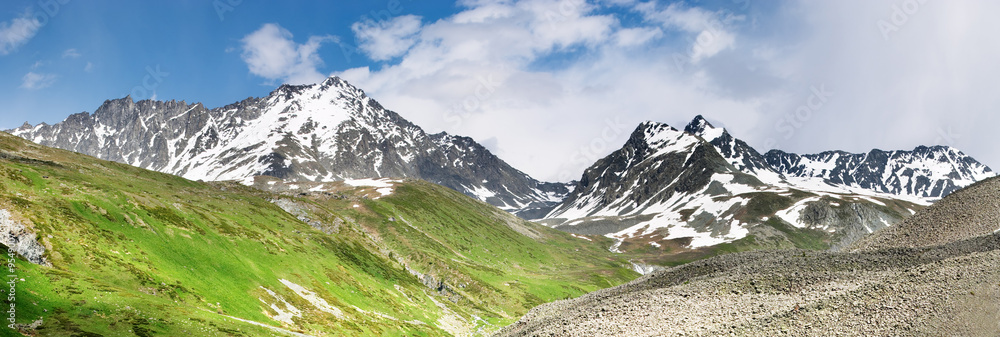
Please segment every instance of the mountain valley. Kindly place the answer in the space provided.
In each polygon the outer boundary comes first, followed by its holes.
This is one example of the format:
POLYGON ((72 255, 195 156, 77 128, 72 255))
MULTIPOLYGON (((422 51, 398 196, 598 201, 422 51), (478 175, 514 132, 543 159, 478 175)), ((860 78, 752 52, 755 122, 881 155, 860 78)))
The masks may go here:
POLYGON ((605 250, 611 239, 582 240, 571 235, 528 222, 447 188, 416 180, 363 180, 340 183, 306 194, 284 195, 261 191, 233 182, 204 183, 41 146, 0 133, 0 229, 5 230, 3 245, 15 252, 16 330, 27 335, 49 336, 188 335, 218 336, 309 335, 460 335, 493 331, 540 304, 627 282, 637 276, 625 260, 605 250))
MULTIPOLYGON (((209 110, 198 102, 110 99, 93 113, 74 114, 59 124, 25 125, 0 137, 0 228, 15 259, 18 333, 38 336, 181 335, 258 336, 393 335, 655 335, 664 323, 698 322, 675 331, 698 335, 770 333, 789 330, 805 335, 817 333, 799 323, 826 326, 834 314, 854 322, 841 331, 873 326, 888 333, 902 332, 897 325, 865 325, 863 310, 892 316, 896 310, 872 308, 863 293, 902 294, 900 305, 914 310, 925 303, 944 305, 941 297, 919 298, 939 286, 947 272, 970 273, 973 281, 993 275, 967 268, 993 266, 995 214, 987 209, 959 216, 965 203, 996 204, 982 194, 995 190, 994 171, 956 149, 942 146, 855 154, 839 151, 800 155, 774 150, 762 153, 699 115, 682 129, 651 121, 640 123, 622 147, 588 167, 574 182, 542 182, 512 167, 471 138, 442 133, 429 134, 337 76, 313 85, 281 86, 268 95, 209 110), (754 314, 713 319, 713 307, 738 306, 754 314), (912 268, 938 273, 926 280, 911 274, 912 268), (676 306, 693 296, 698 307, 689 311, 676 306)), ((931 314, 940 320, 975 316, 966 307, 984 299, 974 296, 931 314)), ((992 290, 967 282, 940 296, 958 296, 967 291, 993 297, 992 290)), ((893 316, 893 322, 932 332, 942 331, 906 316, 893 316)))

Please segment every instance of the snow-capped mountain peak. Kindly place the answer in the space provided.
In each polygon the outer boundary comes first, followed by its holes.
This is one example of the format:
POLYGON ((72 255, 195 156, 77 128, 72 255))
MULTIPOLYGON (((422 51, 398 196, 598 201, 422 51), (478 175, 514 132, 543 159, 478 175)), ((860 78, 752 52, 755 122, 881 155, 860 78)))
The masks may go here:
POLYGON ((369 178, 420 178, 455 189, 510 211, 527 210, 534 214, 545 212, 568 192, 564 185, 542 183, 511 167, 471 139, 444 134, 430 135, 369 97, 360 89, 337 77, 331 77, 320 83, 309 85, 282 85, 265 97, 248 99, 219 108, 207 109, 201 103, 189 104, 182 101, 134 101, 129 97, 107 101, 93 113, 76 114, 55 125, 23 126, 10 132, 46 146, 57 147, 140 167, 178 175, 195 180, 236 180, 252 185, 255 176, 266 175, 293 181, 328 181, 369 178))
POLYGON ((703 138, 705 140, 710 142, 729 133, 723 128, 718 128, 714 126, 706 119, 702 115, 698 115, 685 127, 684 131, 703 138))
POLYGON ((745 142, 732 136, 727 130, 714 126, 700 115, 680 131, 666 124, 648 121, 640 124, 622 148, 599 160, 585 172, 571 194, 547 216, 546 223, 560 229, 581 234, 601 234, 622 240, 668 240, 690 238, 685 245, 694 248, 729 242, 753 235, 758 239, 780 237, 792 227, 830 233, 831 246, 842 246, 863 235, 901 220, 903 216, 959 188, 994 175, 990 169, 955 149, 946 147, 918 147, 911 151, 871 151, 862 155, 833 150, 814 155, 796 155, 773 150, 763 156, 745 142))
POLYGON ((735 167, 741 171, 757 174, 766 181, 778 181, 782 180, 781 175, 768 166, 763 156, 745 142, 730 135, 726 129, 715 127, 702 116, 698 114, 685 128, 685 132, 698 136, 713 145, 721 155, 729 161, 735 167))
POLYGON ((673 152, 689 150, 698 143, 698 139, 690 134, 679 130, 664 123, 660 123, 648 121, 640 125, 636 130, 642 132, 641 140, 645 142, 648 147, 649 152, 644 155, 649 156, 655 156, 659 154, 673 152))

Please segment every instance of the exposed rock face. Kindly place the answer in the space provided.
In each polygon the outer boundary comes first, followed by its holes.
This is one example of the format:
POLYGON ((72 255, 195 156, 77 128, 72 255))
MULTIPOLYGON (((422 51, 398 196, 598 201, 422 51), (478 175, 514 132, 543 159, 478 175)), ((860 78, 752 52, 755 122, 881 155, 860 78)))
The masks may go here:
POLYGON ((834 208, 829 202, 821 201, 807 202, 805 207, 800 214, 800 221, 812 228, 837 228, 839 233, 838 240, 831 245, 831 249, 836 251, 843 250, 851 244, 867 236, 872 233, 904 220, 904 218, 886 213, 875 205, 868 203, 854 203, 834 208))
POLYGON ((771 150, 762 155, 745 142, 730 135, 727 130, 713 126, 701 116, 697 116, 684 130, 689 133, 699 136, 714 145, 720 154, 741 171, 756 175, 766 182, 785 180, 791 183, 812 180, 842 188, 848 191, 862 192, 867 191, 912 198, 939 199, 960 188, 996 175, 991 169, 955 148, 943 146, 919 146, 911 151, 885 151, 874 149, 867 153, 855 154, 839 151, 829 151, 816 154, 799 155, 778 150, 771 150))
POLYGON ((546 213, 569 192, 566 185, 540 182, 508 165, 470 138, 445 134, 428 134, 396 113, 386 109, 359 89, 336 77, 332 77, 320 84, 295 86, 283 85, 266 97, 251 98, 219 108, 209 109, 199 103, 144 101, 134 102, 130 97, 107 101, 92 114, 80 112, 55 125, 25 125, 9 132, 40 144, 74 151, 104 159, 181 176, 194 180, 235 180, 251 184, 254 176, 267 175, 291 181, 331 181, 345 179, 388 177, 409 177, 423 179, 449 187, 509 211, 527 216, 546 213))
POLYGON ((36 233, 31 231, 19 222, 12 219, 12 215, 7 209, 0 209, 0 243, 17 253, 30 262, 39 265, 52 266, 45 257, 45 247, 38 242, 36 233))
POLYGON ((591 206, 588 211, 580 214, 587 216, 598 214, 602 209, 613 208, 619 209, 618 215, 641 212, 641 205, 666 201, 678 193, 693 193, 705 188, 709 183, 713 174, 733 171, 711 146, 662 123, 646 122, 637 128, 623 147, 597 162, 585 171, 573 191, 551 217, 567 212, 580 205, 591 206))
POLYGON ((745 142, 732 136, 727 130, 720 128, 716 128, 703 117, 698 115, 685 127, 684 131, 693 135, 697 135, 712 144, 724 158, 728 159, 737 169, 743 172, 755 174, 761 174, 769 172, 774 172, 774 169, 768 164, 763 156, 745 142))

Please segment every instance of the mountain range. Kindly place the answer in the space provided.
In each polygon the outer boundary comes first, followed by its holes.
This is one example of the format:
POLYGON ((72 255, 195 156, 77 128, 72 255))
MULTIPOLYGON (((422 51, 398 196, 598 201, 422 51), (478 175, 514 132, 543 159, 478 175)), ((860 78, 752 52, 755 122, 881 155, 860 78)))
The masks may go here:
POLYGON ((267 96, 212 109, 184 102, 122 99, 108 100, 93 113, 74 114, 59 124, 25 125, 0 136, 0 244, 14 260, 12 288, 17 314, 7 332, 33 336, 168 335, 484 335, 536 335, 655 334, 668 330, 697 335, 825 334, 960 334, 984 330, 976 322, 997 320, 980 309, 995 307, 998 291, 985 281, 996 279, 998 178, 989 168, 954 148, 920 146, 911 151, 828 152, 800 155, 774 150, 762 153, 699 115, 682 129, 651 121, 640 123, 622 147, 588 167, 577 182, 543 183, 508 165, 469 137, 425 132, 338 77, 316 85, 281 86, 267 96), (966 324, 941 331, 944 321, 966 324))
POLYGON ((875 151, 859 154, 836 151, 799 155, 772 149, 764 154, 698 115, 683 129, 652 121, 639 124, 622 148, 595 162, 575 183, 543 183, 510 166, 471 138, 441 133, 429 134, 338 77, 313 85, 284 85, 267 95, 212 109, 182 101, 134 101, 129 97, 106 101, 93 113, 78 113, 57 124, 24 125, 8 132, 34 142, 200 181, 237 181, 263 189, 289 185, 257 182, 256 177, 269 176, 287 182, 325 182, 372 178, 416 178, 449 187, 527 219, 534 219, 558 229, 579 234, 607 235, 622 240, 625 248, 640 243, 667 250, 670 245, 693 249, 743 240, 796 242, 785 228, 810 231, 809 237, 825 242, 820 246, 841 247, 868 233, 899 222, 917 210, 955 190, 994 175, 989 168, 950 146, 918 147, 911 151, 875 151))
POLYGON ((666 241, 678 240, 688 248, 706 247, 749 238, 758 243, 764 238, 784 237, 792 241, 801 233, 789 234, 789 228, 801 229, 833 248, 843 247, 871 232, 901 221, 921 208, 957 189, 995 175, 991 169, 950 146, 918 147, 911 151, 889 151, 873 150, 865 155, 834 151, 811 155, 798 155, 775 150, 762 154, 724 129, 715 127, 699 115, 681 130, 659 122, 645 122, 638 126, 622 148, 599 160, 585 172, 567 198, 541 220, 550 226, 575 233, 605 235, 666 248, 666 241))
POLYGON ((319 84, 294 86, 285 84, 263 98, 251 98, 211 110, 198 103, 188 104, 183 101, 134 101, 129 97, 106 101, 93 113, 78 113, 57 124, 24 125, 8 132, 43 145, 65 149, 100 158, 197 180, 212 181, 234 180, 252 184, 254 176, 267 175, 291 181, 328 181, 377 177, 417 178, 449 187, 508 211, 528 217, 546 212, 569 192, 565 184, 540 182, 513 168, 470 138, 441 133, 430 134, 367 96, 363 91, 335 76, 319 84))

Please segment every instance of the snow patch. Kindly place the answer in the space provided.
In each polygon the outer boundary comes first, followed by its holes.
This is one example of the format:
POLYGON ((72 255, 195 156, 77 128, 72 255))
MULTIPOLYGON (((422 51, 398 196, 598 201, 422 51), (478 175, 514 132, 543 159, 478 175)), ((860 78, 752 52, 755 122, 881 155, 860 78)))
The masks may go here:
POLYGON ((324 299, 320 297, 315 293, 299 285, 284 279, 279 279, 280 282, 289 288, 299 296, 304 299, 318 309, 322 311, 333 315, 339 319, 343 319, 344 315, 340 309, 332 306, 324 299))
POLYGON ((608 250, 614 253, 621 253, 623 252, 619 250, 620 245, 624 242, 622 238, 613 238, 616 240, 614 244, 608 250))
POLYGON ((476 197, 477 199, 485 201, 488 198, 496 196, 496 193, 482 186, 467 187, 463 185, 467 191, 476 197))
POLYGON ((640 263, 630 262, 634 271, 642 275, 646 275, 654 272, 659 270, 663 270, 664 268, 660 266, 650 265, 640 263))
POLYGON ((343 182, 347 185, 355 187, 375 187, 377 188, 392 187, 393 183, 397 183, 402 181, 386 178, 379 179, 345 179, 343 182))
POLYGON ((799 221, 802 211, 807 207, 807 203, 821 200, 820 197, 810 197, 798 201, 789 208, 776 212, 775 215, 786 222, 797 228, 805 228, 809 226, 799 221))
POLYGON ((280 295, 265 287, 261 286, 260 288, 264 290, 277 301, 274 303, 269 303, 260 297, 259 300, 263 303, 269 306, 272 310, 276 312, 276 315, 269 317, 277 321, 291 325, 295 324, 292 320, 293 317, 302 317, 302 312, 300 310, 289 303, 280 295), (284 309, 278 306, 278 303, 283 304, 284 309))
POLYGON ((344 179, 344 184, 355 187, 372 187, 376 188, 376 192, 380 193, 381 196, 385 196, 390 195, 393 191, 394 183, 399 183, 402 181, 386 178, 379 179, 344 179))

